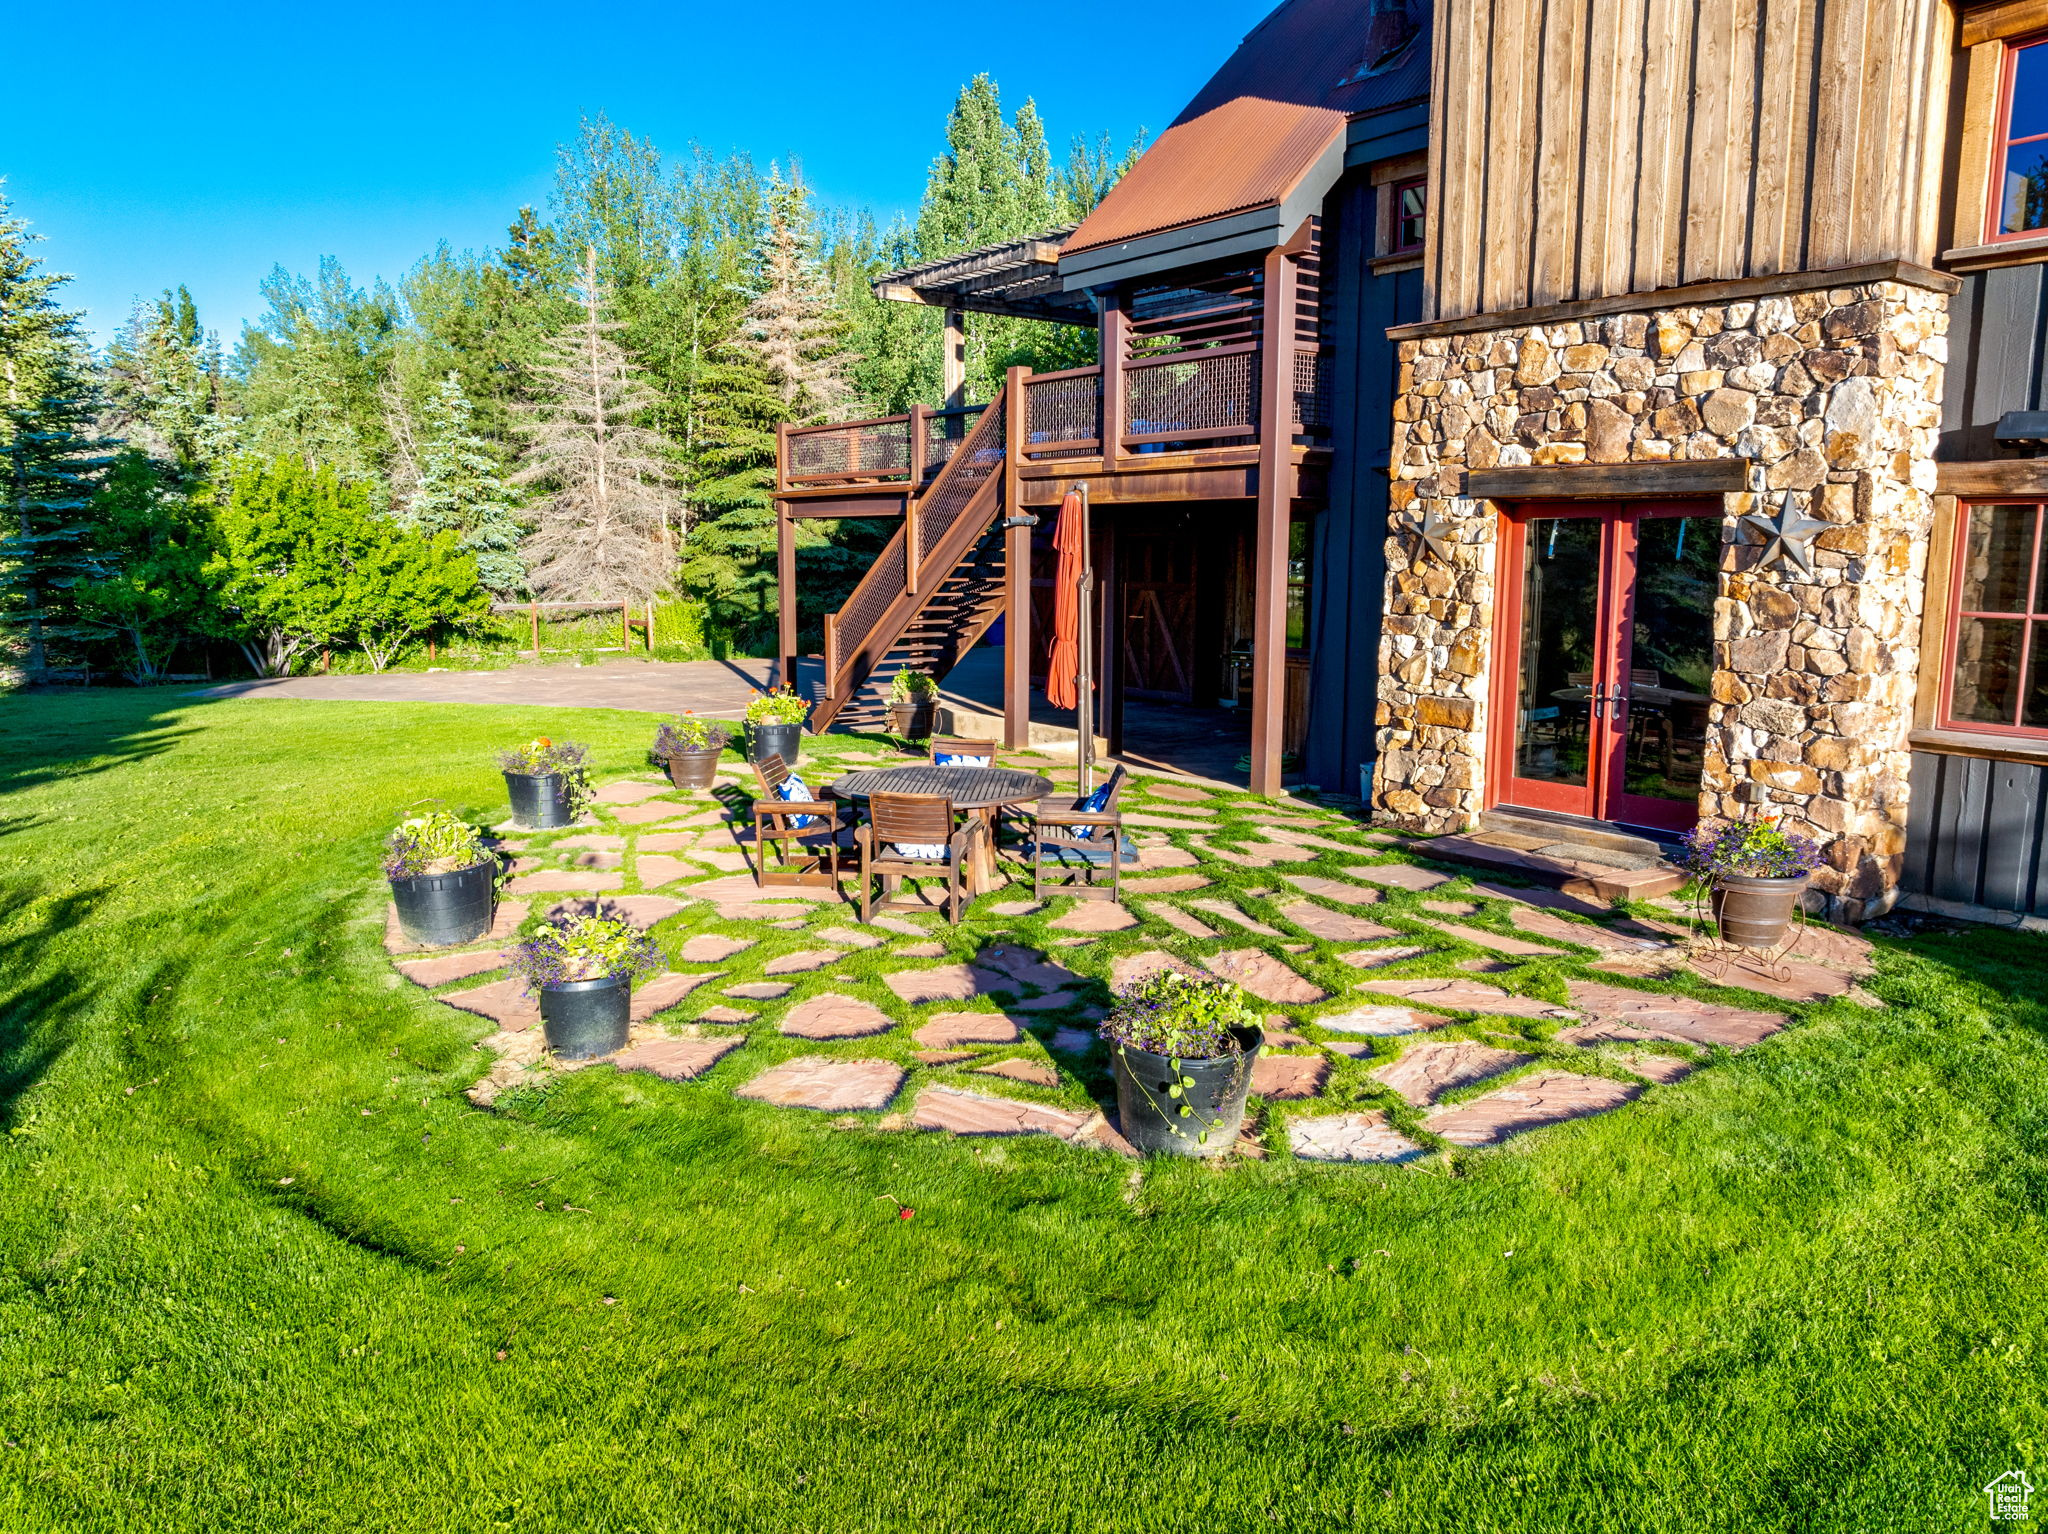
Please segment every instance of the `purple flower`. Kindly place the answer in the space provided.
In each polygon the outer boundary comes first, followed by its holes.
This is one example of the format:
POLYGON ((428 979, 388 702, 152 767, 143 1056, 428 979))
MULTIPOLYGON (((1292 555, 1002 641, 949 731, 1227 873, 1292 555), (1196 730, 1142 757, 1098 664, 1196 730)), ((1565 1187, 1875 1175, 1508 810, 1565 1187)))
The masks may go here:
POLYGON ((1761 820, 1717 823, 1703 822, 1688 835, 1680 862, 1688 871, 1710 879, 1725 876, 1796 879, 1814 871, 1824 861, 1819 845, 1810 839, 1781 829, 1774 817, 1761 820))
POLYGON ((528 994, 583 980, 622 978, 627 984, 666 965, 662 952, 652 937, 620 919, 588 915, 562 917, 533 937, 510 948, 510 967, 524 981, 528 994))

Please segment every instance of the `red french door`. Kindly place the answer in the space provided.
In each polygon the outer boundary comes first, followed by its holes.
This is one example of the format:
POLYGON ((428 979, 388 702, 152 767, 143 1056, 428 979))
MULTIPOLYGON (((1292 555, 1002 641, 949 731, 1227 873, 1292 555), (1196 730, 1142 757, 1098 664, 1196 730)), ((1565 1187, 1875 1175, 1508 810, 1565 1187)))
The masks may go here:
POLYGON ((1657 830, 1686 830, 1697 820, 1713 663, 1712 616, 1717 589, 1722 510, 1717 502, 1524 503, 1502 517, 1489 802, 1505 806, 1555 811, 1657 830))

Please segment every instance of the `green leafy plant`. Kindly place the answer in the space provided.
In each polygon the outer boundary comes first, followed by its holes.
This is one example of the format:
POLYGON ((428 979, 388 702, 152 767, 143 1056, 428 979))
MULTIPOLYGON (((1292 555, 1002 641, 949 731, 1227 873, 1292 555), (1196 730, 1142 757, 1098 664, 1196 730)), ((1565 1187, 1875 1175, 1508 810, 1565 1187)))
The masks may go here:
POLYGON ((529 993, 586 980, 617 978, 628 984, 665 966, 661 950, 652 937, 624 920, 593 915, 565 917, 510 950, 510 967, 525 983, 529 993))
POLYGON ((564 780, 568 805, 572 818, 581 814, 591 801, 592 794, 587 773, 588 751, 583 745, 573 742, 554 742, 548 737, 537 737, 521 745, 502 749, 498 754, 499 767, 506 773, 524 775, 560 775, 564 780))
POLYGON ((794 725, 803 723, 811 710, 811 703, 797 694, 792 687, 783 687, 764 693, 757 693, 747 706, 745 716, 749 723, 761 725, 794 725))
POLYGON ((1262 1016, 1242 989, 1227 982, 1168 970, 1155 974, 1123 990, 1099 1032, 1118 1052, 1139 1051, 1165 1059, 1172 1076, 1166 1089, 1167 1103, 1161 1103, 1133 1070, 1129 1078, 1174 1136, 1204 1144, 1220 1120, 1204 1119, 1186 1098, 1197 1082, 1182 1069, 1185 1060, 1209 1061, 1237 1056, 1242 1070, 1243 1047, 1232 1029, 1258 1029, 1262 1016))
POLYGON ((1780 879, 1798 878, 1812 872, 1822 861, 1821 849, 1811 839, 1782 830, 1775 816, 1749 821, 1699 825, 1688 838, 1680 862, 1689 871, 1708 880, 1728 876, 1780 879))
POLYGON ((731 736, 731 731, 723 722, 701 718, 692 711, 686 711, 675 720, 662 723, 657 732, 651 756, 658 762, 665 762, 677 755, 723 750, 731 736))
POLYGON ((492 858, 476 828, 445 810, 433 810, 403 820, 386 841, 383 865, 388 877, 403 877, 457 872, 492 858))
POLYGON ((889 692, 889 700, 892 705, 899 705, 937 696, 939 684, 929 674, 913 669, 898 670, 892 677, 889 692))

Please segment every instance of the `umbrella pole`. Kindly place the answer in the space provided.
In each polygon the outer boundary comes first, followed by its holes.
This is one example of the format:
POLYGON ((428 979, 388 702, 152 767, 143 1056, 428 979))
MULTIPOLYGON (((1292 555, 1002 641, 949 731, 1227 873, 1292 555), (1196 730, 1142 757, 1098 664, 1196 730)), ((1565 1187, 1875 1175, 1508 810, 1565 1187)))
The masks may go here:
POLYGON ((1078 763, 1078 786, 1081 796, 1093 792, 1094 689, 1093 668, 1095 638, 1092 626, 1092 600, 1095 577, 1092 562, 1092 536, 1087 485, 1084 480, 1077 485, 1081 496, 1080 536, 1082 561, 1078 585, 1077 685, 1078 763))

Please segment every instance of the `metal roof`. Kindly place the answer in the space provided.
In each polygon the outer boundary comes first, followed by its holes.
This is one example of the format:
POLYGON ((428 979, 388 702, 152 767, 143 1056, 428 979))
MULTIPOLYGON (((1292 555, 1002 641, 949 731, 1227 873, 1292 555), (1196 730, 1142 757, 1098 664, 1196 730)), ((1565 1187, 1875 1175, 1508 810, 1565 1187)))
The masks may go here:
POLYGON ((1085 293, 1063 292, 1057 263, 1063 246, 1075 229, 1071 224, 1034 235, 933 259, 873 279, 875 296, 885 300, 921 303, 970 311, 1088 325, 1097 323, 1093 303, 1085 293))
POLYGON ((1344 131, 1347 120, 1427 96, 1430 65, 1428 0, 1287 0, 1250 34, 1199 94, 1080 225, 1065 246, 1071 254, 1282 202, 1344 131))

